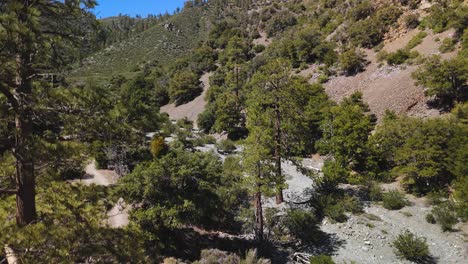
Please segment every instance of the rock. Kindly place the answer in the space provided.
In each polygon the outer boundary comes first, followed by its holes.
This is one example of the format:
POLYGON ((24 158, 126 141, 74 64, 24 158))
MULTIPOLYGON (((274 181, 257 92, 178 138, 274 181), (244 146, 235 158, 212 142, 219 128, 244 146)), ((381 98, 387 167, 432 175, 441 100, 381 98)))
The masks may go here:
POLYGON ((367 245, 371 245, 371 242, 368 240, 367 240, 363 242, 365 243, 363 244, 367 245))

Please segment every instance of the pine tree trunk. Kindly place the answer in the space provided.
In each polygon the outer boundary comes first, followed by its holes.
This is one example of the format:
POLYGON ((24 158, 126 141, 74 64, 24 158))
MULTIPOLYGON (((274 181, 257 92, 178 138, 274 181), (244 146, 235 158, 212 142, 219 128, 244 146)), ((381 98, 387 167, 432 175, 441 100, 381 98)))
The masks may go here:
MULTIPOLYGON (((33 140, 31 119, 32 113, 31 104, 32 106, 32 88, 31 77, 33 72, 31 68, 31 54, 26 50, 20 50, 16 57, 16 76, 14 94, 18 106, 15 110, 15 119, 16 127, 15 136, 14 155, 16 159, 16 175, 17 193, 16 197, 17 209, 16 217, 17 225, 24 226, 32 222, 36 219, 35 193, 35 180, 33 151, 33 140)), ((25 41, 21 39, 19 41, 20 47, 24 46, 28 47, 30 43, 24 43, 25 41)), ((20 16, 20 21, 25 18, 20 16)), ((24 12, 28 12, 25 6, 24 12)))
POLYGON ((16 180, 17 188, 16 203, 17 207, 16 220, 18 226, 24 226, 32 222, 36 219, 35 192, 35 186, 34 163, 30 152, 33 150, 28 147, 30 146, 31 130, 30 125, 22 119, 19 114, 16 118, 16 135, 15 150, 14 148, 16 159, 16 180))
POLYGON ((283 203, 284 201, 282 184, 283 184, 282 174, 281 159, 281 121, 280 112, 278 108, 278 106, 276 106, 275 113, 275 147, 275 154, 274 152, 276 167, 276 179, 279 186, 277 188, 276 199, 276 203, 279 204, 283 203))
POLYGON ((255 195, 255 209, 256 207, 255 216, 255 225, 254 229, 255 233, 255 239, 260 242, 262 242, 264 237, 263 230, 263 215, 261 199, 262 196, 260 191, 258 191, 255 195))

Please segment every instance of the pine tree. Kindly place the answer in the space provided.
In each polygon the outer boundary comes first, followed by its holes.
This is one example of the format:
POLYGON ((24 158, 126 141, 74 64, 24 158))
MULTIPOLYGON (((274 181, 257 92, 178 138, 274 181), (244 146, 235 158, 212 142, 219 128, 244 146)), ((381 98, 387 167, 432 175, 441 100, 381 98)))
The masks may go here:
POLYGON ((328 101, 326 96, 321 87, 308 84, 304 77, 290 77, 290 65, 288 61, 281 59, 277 59, 261 68, 253 77, 249 85, 251 89, 247 104, 247 118, 254 113, 264 116, 268 121, 258 125, 263 126, 258 128, 265 132, 272 131, 274 144, 272 146, 270 154, 275 163, 275 173, 277 193, 276 199, 277 203, 282 203, 284 199, 282 190, 285 184, 281 164, 285 159, 290 159, 303 152, 308 140, 314 140, 311 136, 306 134, 304 131, 311 131, 313 135, 317 129, 317 122, 322 119, 320 113, 327 105, 328 101))
POLYGON ((269 122, 268 117, 264 115, 256 109, 250 109, 247 121, 247 127, 249 130, 249 135, 245 142, 243 154, 243 164, 248 177, 247 176, 248 185, 254 197, 255 217, 254 231, 255 237, 258 241, 262 241, 264 237, 263 231, 264 223, 263 216, 262 197, 263 195, 267 196, 271 195, 271 191, 274 187, 274 182, 275 184, 273 161, 270 153, 273 146, 274 139, 273 130, 264 130, 265 125, 269 122))
POLYGON ((0 72, 2 72, 2 79, 0 83, 0 90, 7 100, 10 107, 15 124, 14 135, 15 140, 11 145, 11 149, 16 161, 16 189, 3 191, 16 194, 17 211, 16 216, 17 224, 21 226, 27 225, 36 219, 35 188, 35 154, 36 142, 33 132, 33 125, 32 121, 33 109, 36 103, 34 99, 34 87, 33 82, 41 73, 40 69, 48 68, 59 59, 53 48, 58 44, 66 42, 70 43, 79 41, 79 34, 83 33, 81 29, 80 18, 85 17, 86 12, 83 7, 87 8, 95 6, 95 0, 72 0, 62 1, 40 0, 36 1, 24 0, 12 0, 1 3, 0 8, 2 14, 0 18, 0 38, 3 44, 3 48, 0 52, 0 72))

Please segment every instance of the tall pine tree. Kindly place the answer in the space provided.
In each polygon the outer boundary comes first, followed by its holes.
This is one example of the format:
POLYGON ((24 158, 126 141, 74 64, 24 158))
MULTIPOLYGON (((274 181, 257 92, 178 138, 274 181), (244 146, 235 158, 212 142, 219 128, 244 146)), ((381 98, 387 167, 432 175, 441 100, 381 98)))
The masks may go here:
POLYGON ((6 99, 9 105, 11 118, 14 122, 14 137, 8 145, 16 160, 16 189, 1 191, 16 194, 17 211, 16 215, 17 225, 23 226, 33 222, 36 218, 35 187, 36 189, 35 160, 36 138, 34 134, 34 109, 38 102, 34 97, 34 81, 43 75, 44 70, 49 71, 60 64, 61 59, 67 54, 62 54, 56 48, 62 45, 78 43, 86 27, 82 20, 89 17, 85 8, 91 8, 96 4, 94 0, 67 0, 63 1, 43 0, 11 0, 0 2, 0 38, 2 45, 0 52, 0 70, 2 77, 0 81, 0 91, 6 99))

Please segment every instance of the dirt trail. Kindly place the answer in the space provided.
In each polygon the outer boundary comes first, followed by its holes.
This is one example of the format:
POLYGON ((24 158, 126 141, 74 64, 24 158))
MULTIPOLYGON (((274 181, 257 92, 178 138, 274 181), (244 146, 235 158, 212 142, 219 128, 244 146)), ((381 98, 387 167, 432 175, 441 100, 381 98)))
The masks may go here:
POLYGON ((116 183, 118 176, 114 171, 108 170, 98 170, 94 161, 90 163, 85 167, 85 174, 82 179, 77 180, 74 182, 79 182, 85 185, 89 185, 94 184, 102 186, 108 186, 116 183))
MULTIPOLYGON (((88 186, 92 184, 103 186, 108 186, 116 184, 119 177, 114 171, 108 170, 98 170, 94 161, 87 165, 85 169, 85 173, 86 173, 82 179, 73 182, 78 182, 88 186)), ((121 197, 116 204, 111 210, 106 213, 108 217, 107 222, 108 225, 114 228, 119 228, 128 225, 129 221, 128 212, 130 208, 129 206, 125 204, 124 200, 121 197)))
POLYGON ((203 87, 203 91, 201 95, 197 97, 192 101, 188 103, 182 105, 176 106, 172 103, 164 106, 160 108, 160 112, 168 114, 171 120, 178 120, 182 119, 186 117, 189 120, 194 122, 194 126, 196 127, 196 121, 199 114, 203 112, 207 103, 205 99, 206 94, 210 86, 209 81, 210 76, 214 73, 210 72, 209 73, 205 73, 201 76, 200 80, 203 87))

